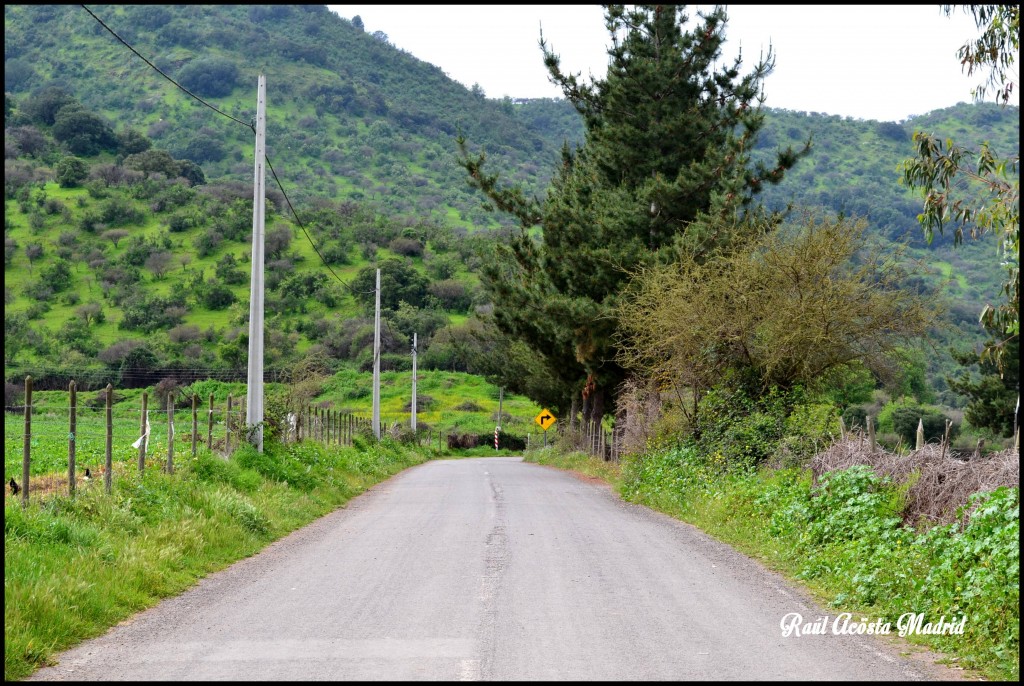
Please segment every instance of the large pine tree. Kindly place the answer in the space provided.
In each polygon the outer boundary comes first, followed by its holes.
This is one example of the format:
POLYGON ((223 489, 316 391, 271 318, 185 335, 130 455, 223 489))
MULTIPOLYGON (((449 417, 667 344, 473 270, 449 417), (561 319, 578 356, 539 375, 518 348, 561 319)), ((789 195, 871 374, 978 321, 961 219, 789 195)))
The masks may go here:
POLYGON ((515 215, 523 229, 483 272, 483 282, 494 303, 494 320, 503 334, 527 344, 534 353, 537 367, 560 381, 564 397, 555 409, 564 413, 581 397, 584 419, 597 421, 614 406, 614 393, 626 374, 615 361, 616 332, 615 307, 632 271, 681 249, 704 255, 728 248, 736 239, 742 216, 758 209, 752 202, 764 183, 778 183, 806 149, 779 151, 775 167, 751 164, 749 156, 764 120, 762 82, 775 65, 770 50, 747 76, 740 76, 741 58, 720 67, 727 17, 723 8, 701 15, 694 30, 684 30, 689 20, 683 5, 604 5, 606 24, 612 41, 606 78, 587 83, 561 70, 559 58, 540 40, 550 77, 584 118, 585 143, 575 150, 564 147, 560 165, 544 200, 527 198, 518 188, 499 185, 498 175, 484 172, 485 154, 470 155, 465 140, 460 137, 461 161, 471 180, 499 210, 515 215))

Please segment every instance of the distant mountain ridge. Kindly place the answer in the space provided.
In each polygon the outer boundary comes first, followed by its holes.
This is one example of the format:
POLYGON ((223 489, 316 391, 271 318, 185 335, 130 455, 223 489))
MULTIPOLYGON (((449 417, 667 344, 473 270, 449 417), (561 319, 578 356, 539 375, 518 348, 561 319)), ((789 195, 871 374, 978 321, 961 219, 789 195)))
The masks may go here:
MULTIPOLYGON (((411 262, 435 297, 402 314, 406 328, 433 307, 459 323, 480 303, 474 273, 489 244, 511 226, 511 219, 486 211, 455 159, 457 133, 464 133, 472 149, 486 149, 490 168, 535 196, 544 193, 563 144, 576 145, 584 138, 581 120, 568 101, 549 99, 490 99, 450 79, 439 69, 363 31, 323 6, 105 5, 88 7, 110 28, 175 81, 237 121, 217 114, 175 87, 117 40, 79 5, 5 5, 5 289, 10 313, 40 324, 60 346, 72 341, 86 359, 128 337, 139 341, 176 331, 177 342, 153 344, 159 361, 210 367, 228 363, 241 349, 246 289, 234 274, 244 272, 251 208, 253 136, 257 74, 268 77, 267 155, 321 253, 300 233, 271 177, 266 184, 278 211, 267 228, 293 236, 273 259, 295 272, 274 285, 271 348, 281 361, 317 345, 334 345, 337 356, 362 363, 366 340, 361 305, 324 275, 323 256, 347 279, 375 260, 398 256, 411 262), (117 143, 82 156, 91 188, 57 189, 53 181, 65 168, 70 139, 59 141, 60 123, 26 114, 54 86, 82 105, 81 123, 96 115, 118 136, 117 143), (171 176, 201 174, 208 183, 197 192, 116 177, 131 152, 149 145, 171 176), (70 289, 84 293, 80 303, 63 291, 49 293, 40 275, 62 275, 65 268, 70 289), (158 306, 180 314, 167 322, 134 318, 141 308, 158 306), (109 317, 99 324, 78 310, 101 303, 109 317), (114 297, 103 285, 112 282, 138 291, 114 297), (125 318, 159 333, 117 328, 125 318), (215 280, 235 294, 233 304, 220 288, 202 285, 215 280), (167 298, 187 293, 184 305, 167 298), (176 262, 160 265, 163 252, 176 262)), ((911 135, 918 128, 965 143, 988 141, 1003 156, 1019 152, 1019 107, 962 104, 895 123, 769 108, 755 156, 814 137, 814 150, 776 187, 766 187, 760 199, 778 209, 790 203, 866 218, 875 234, 912 245, 935 266, 965 341, 977 334, 977 314, 984 303, 998 297, 999 269, 993 240, 952 248, 947 235, 926 248, 916 217, 922 201, 900 186, 898 164, 913 154, 911 135)), ((30 324, 24 323, 20 360, 36 360, 30 324)), ((397 335, 390 344, 396 352, 406 343, 397 335)))

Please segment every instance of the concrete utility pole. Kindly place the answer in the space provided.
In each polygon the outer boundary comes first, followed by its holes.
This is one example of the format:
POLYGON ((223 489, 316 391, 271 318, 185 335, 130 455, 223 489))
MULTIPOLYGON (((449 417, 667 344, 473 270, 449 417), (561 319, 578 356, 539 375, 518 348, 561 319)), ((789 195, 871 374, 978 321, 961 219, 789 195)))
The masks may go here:
POLYGON ((372 419, 374 435, 379 440, 381 436, 380 417, 380 311, 381 277, 380 269, 378 267, 376 274, 375 309, 374 338, 373 381, 373 410, 372 419))
POLYGON ((499 403, 497 425, 499 432, 501 428, 502 416, 503 392, 503 387, 499 387, 499 403))
POLYGON ((265 74, 258 77, 258 91, 256 125, 254 201, 249 330, 247 405, 246 424, 251 432, 255 427, 251 440, 258 451, 263 452, 263 403, 264 267, 265 217, 265 93, 266 89, 265 74))
POLYGON ((414 436, 417 428, 417 333, 414 331, 414 336, 412 350, 412 383, 411 406, 411 426, 414 436))

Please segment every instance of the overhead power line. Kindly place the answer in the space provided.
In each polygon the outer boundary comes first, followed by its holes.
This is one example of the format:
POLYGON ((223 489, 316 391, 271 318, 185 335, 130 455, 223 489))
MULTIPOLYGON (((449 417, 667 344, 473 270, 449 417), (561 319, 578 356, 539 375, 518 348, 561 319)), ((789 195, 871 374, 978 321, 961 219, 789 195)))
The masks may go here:
POLYGON ((84 5, 80 6, 87 12, 105 29, 133 53, 178 88, 199 102, 221 115, 233 121, 243 125, 255 132, 255 128, 253 124, 244 122, 222 111, 213 105, 204 100, 174 80, 142 55, 132 46, 122 38, 112 29, 108 26, 84 5))
MULTIPOLYGON (((140 53, 84 5, 81 5, 98 23, 134 54, 171 83, 194 99, 215 112, 237 123, 244 125, 255 134, 255 125, 251 122, 244 122, 222 111, 195 94, 180 84, 157 67, 140 53)), ((283 185, 278 177, 268 156, 264 155, 268 166, 296 222, 300 227, 316 253, 324 265, 330 272, 334 278, 354 295, 364 295, 373 293, 374 291, 357 292, 334 271, 326 260, 309 234, 305 226, 299 218, 283 185)))

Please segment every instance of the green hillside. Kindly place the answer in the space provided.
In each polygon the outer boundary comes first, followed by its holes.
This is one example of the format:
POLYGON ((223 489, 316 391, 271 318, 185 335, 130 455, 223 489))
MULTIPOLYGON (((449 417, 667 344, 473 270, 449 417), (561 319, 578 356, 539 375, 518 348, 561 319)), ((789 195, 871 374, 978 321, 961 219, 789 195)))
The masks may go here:
MULTIPOLYGON (((506 168, 520 169, 518 179, 536 190, 543 188, 558 150, 568 132, 558 130, 565 117, 547 117, 549 128, 530 126, 538 117, 521 117, 512 105, 480 97, 445 76, 442 71, 360 30, 323 6, 146 6, 104 5, 89 7, 98 18, 166 74, 220 110, 244 123, 255 117, 257 76, 267 74, 267 155, 296 198, 324 197, 367 201, 390 214, 443 219, 465 227, 493 225, 496 218, 481 211, 454 162, 454 137, 460 130, 506 168)), ((228 178, 251 183, 253 138, 250 129, 197 103, 130 52, 80 6, 9 6, 5 7, 5 90, 19 95, 46 84, 64 87, 88 109, 109 119, 117 129, 135 129, 177 158, 195 160, 211 178, 228 178)))

